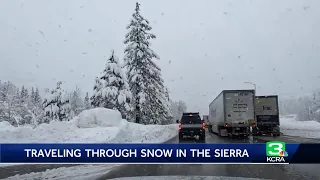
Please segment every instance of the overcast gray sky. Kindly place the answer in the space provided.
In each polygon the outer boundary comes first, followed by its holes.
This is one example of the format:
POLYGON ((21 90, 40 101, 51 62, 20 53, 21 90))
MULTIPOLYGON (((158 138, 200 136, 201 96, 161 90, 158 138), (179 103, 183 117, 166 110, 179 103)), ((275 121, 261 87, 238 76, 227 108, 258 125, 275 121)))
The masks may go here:
MULTIPOLYGON (((162 58, 157 62, 161 68, 165 84, 169 88, 172 99, 185 101, 190 111, 200 111, 207 114, 208 104, 224 89, 253 89, 252 85, 242 83, 248 81, 257 83, 257 91, 259 95, 276 93, 282 96, 287 96, 304 94, 312 91, 320 86, 320 44, 320 0, 314 0, 207 0, 140 0, 142 15, 149 20, 157 39, 152 42, 152 48, 162 58)), ((64 88, 71 89, 77 85, 84 91, 92 91, 94 79, 102 70, 112 48, 122 60, 124 47, 123 41, 127 31, 125 27, 129 22, 137 1, 127 0, 16 0, 0 0, 0 80, 12 80, 16 85, 37 86, 42 89, 48 87, 53 88, 58 80, 65 80, 64 88)))

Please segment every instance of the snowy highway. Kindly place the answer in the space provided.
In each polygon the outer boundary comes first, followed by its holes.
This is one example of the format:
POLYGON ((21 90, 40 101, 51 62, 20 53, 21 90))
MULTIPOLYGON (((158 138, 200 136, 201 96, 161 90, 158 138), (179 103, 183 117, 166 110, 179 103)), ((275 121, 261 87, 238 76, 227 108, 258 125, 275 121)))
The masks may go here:
MULTIPOLYGON (((177 175, 186 176, 220 176, 243 177, 256 178, 292 180, 313 179, 320 179, 320 174, 318 170, 320 166, 318 165, 249 165, 123 165, 112 170, 99 178, 97 180, 103 180, 122 177, 145 176, 173 176, 177 175)), ((207 133, 206 136, 206 143, 250 143, 249 140, 244 140, 221 138, 213 134, 207 133)), ((178 143, 178 137, 174 139, 166 143, 178 143)), ((263 140, 255 139, 254 142, 264 142, 263 140)), ((286 141, 287 137, 282 138, 282 140, 286 141)))

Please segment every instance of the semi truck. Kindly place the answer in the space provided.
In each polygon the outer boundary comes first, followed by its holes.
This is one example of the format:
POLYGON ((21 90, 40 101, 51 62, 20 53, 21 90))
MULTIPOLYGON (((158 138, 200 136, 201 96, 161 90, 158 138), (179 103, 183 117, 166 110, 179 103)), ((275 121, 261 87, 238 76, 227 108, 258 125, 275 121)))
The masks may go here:
POLYGON ((254 122, 254 108, 255 90, 224 90, 209 104, 209 123, 208 127, 209 131, 217 134, 220 136, 227 136, 231 137, 236 136, 248 136, 250 133, 250 123, 254 122))
POLYGON ((257 133, 255 133, 255 135, 259 135, 270 134, 276 136, 280 136, 280 124, 279 115, 278 96, 276 95, 272 95, 268 96, 256 96, 255 99, 255 113, 256 117, 257 133))

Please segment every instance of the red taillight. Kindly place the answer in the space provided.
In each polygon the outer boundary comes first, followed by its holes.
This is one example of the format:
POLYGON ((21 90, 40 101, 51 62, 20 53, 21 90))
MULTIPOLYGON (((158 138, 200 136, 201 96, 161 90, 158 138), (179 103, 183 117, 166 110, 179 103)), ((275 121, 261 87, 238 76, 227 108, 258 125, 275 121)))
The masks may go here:
POLYGON ((229 125, 230 124, 225 124, 225 127, 228 127, 229 125))
POLYGON ((179 130, 181 130, 181 123, 179 123, 179 130))
POLYGON ((205 122, 202 123, 202 128, 205 129, 205 122))

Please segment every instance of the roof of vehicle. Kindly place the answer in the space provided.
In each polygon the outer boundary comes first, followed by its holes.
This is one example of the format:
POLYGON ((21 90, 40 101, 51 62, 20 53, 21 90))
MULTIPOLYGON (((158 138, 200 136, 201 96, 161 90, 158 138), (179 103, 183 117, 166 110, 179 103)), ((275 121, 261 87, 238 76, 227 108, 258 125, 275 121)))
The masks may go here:
POLYGON ((278 98, 278 95, 266 95, 264 96, 254 96, 257 98, 269 98, 274 97, 278 98))
POLYGON ((253 94, 255 90, 251 89, 243 89, 241 90, 223 90, 213 99, 209 105, 210 106, 221 94, 225 93, 229 93, 244 92, 253 92, 253 94))
POLYGON ((183 113, 183 116, 194 115, 199 115, 199 112, 187 112, 183 113))

